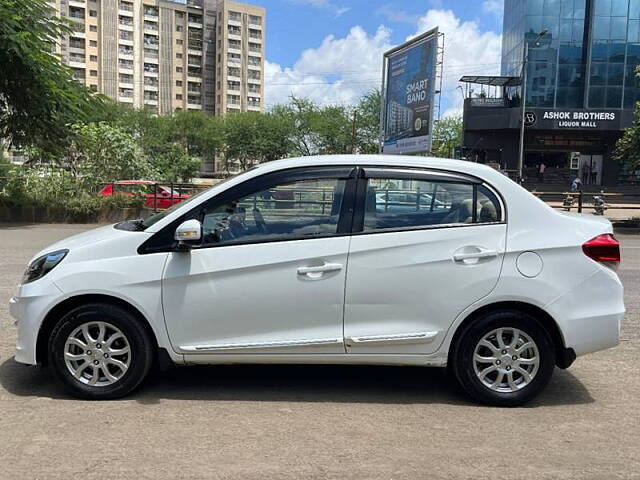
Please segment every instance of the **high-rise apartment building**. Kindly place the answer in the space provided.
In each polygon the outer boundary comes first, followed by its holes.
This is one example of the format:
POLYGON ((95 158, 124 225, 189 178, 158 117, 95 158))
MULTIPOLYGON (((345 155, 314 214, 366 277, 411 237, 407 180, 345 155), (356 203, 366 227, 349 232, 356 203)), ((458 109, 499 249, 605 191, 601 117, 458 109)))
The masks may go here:
POLYGON ((51 0, 57 14, 72 21, 74 31, 58 47, 64 61, 72 68, 77 79, 95 91, 103 93, 123 104, 149 109, 160 114, 166 114, 178 109, 201 110, 211 114, 221 114, 251 110, 261 111, 263 107, 264 79, 264 38, 265 10, 260 7, 224 0, 51 0))

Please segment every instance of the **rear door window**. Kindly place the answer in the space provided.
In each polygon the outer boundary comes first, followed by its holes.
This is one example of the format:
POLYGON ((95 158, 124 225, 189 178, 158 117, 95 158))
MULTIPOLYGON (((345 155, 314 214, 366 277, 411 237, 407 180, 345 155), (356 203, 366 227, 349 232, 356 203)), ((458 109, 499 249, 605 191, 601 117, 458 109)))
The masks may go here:
POLYGON ((496 195, 484 186, 472 183, 449 181, 426 180, 418 178, 392 178, 391 174, 388 178, 367 178, 363 231, 429 227, 444 225, 460 225, 497 222, 501 220, 501 209, 496 195))

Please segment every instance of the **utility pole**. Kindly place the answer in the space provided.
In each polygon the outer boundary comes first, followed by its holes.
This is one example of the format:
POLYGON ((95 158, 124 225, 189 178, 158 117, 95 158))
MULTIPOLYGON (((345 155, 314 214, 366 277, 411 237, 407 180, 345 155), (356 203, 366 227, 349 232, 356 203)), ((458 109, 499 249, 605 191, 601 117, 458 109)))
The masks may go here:
MULTIPOLYGON (((525 120, 526 108, 527 71, 527 67, 529 51, 529 44, 525 35, 524 44, 523 59, 521 77, 521 103, 522 107, 521 116, 519 149, 518 166, 518 182, 522 184, 523 178, 524 152, 525 120)), ((536 45, 540 39, 547 33, 548 29, 542 29, 534 41, 536 45)))

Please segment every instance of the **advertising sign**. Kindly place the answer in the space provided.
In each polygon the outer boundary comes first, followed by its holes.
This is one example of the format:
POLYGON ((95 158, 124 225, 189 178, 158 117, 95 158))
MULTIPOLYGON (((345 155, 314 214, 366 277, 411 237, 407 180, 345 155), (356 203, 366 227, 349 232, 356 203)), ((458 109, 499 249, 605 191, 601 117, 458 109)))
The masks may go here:
POLYGON ((438 29, 436 28, 384 54, 384 64, 385 72, 383 89, 384 97, 382 116, 382 127, 383 152, 398 154, 413 152, 429 152, 431 148, 438 45, 438 29))
POLYGON ((614 110, 607 111, 599 110, 565 110, 557 109, 553 110, 537 109, 531 109, 525 113, 525 126, 540 129, 563 129, 586 130, 618 130, 623 128, 623 119, 620 111, 614 110))

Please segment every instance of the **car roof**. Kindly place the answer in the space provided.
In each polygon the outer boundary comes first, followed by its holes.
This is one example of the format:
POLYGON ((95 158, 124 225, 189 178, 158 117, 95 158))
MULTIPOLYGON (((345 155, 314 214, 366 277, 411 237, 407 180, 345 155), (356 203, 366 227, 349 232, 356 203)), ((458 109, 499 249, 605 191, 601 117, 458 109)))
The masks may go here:
POLYGON ((259 174, 282 169, 309 166, 338 165, 369 166, 410 167, 430 168, 472 174, 477 173, 482 176, 486 175, 488 171, 496 172, 494 169, 485 165, 467 161, 423 156, 397 155, 361 155, 345 154, 343 155, 324 155, 289 158, 266 163, 254 168, 255 172, 259 174))
POLYGON ((141 180, 123 180, 114 182, 112 183, 116 184, 153 184, 157 183, 153 181, 141 180))

